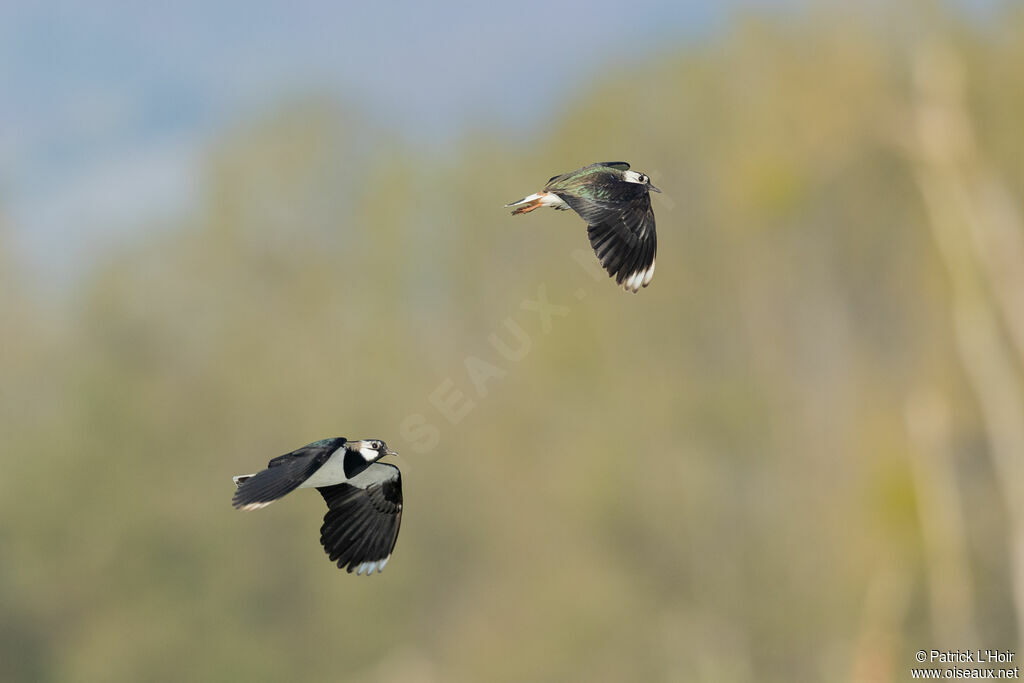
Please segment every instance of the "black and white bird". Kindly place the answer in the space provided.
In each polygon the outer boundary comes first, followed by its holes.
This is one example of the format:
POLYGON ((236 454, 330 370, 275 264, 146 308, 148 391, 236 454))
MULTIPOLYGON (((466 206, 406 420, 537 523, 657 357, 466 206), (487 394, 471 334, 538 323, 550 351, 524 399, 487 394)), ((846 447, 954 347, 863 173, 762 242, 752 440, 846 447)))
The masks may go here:
POLYGON ((605 162, 592 164, 551 178, 543 190, 506 205, 514 208, 513 215, 524 213, 546 206, 559 210, 573 209, 587 223, 590 242, 602 266, 628 291, 635 293, 650 284, 655 268, 656 246, 655 218, 651 204, 649 191, 660 192, 645 174, 630 170, 627 162, 605 162))
POLYGON ((376 462, 386 455, 397 455, 381 439, 349 441, 344 438, 330 438, 314 442, 269 461, 267 468, 257 473, 232 477, 237 487, 232 503, 236 509, 251 510, 262 508, 298 488, 316 488, 325 499, 328 509, 323 522, 320 541, 331 560, 349 572, 368 575, 383 570, 390 558, 398 536, 403 506, 400 472, 397 466, 376 462))

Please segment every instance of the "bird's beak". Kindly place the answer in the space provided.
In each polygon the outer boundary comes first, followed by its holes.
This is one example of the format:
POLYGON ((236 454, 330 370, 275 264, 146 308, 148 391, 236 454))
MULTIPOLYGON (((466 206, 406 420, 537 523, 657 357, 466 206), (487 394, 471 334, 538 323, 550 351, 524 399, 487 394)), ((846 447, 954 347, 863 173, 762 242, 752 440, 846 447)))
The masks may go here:
POLYGON ((648 185, 649 189, 650 190, 659 193, 663 192, 662 191, 656 187, 649 183, 648 185))
POLYGON ((386 448, 385 456, 398 456, 399 454, 395 451, 389 448, 386 448))

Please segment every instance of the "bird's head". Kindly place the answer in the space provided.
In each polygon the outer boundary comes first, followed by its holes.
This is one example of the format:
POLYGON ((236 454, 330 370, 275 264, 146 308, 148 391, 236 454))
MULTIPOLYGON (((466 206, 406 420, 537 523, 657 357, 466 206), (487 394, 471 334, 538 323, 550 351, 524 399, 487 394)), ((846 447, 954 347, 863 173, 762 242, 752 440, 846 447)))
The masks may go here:
POLYGON ((634 183, 646 186, 649 191, 660 192, 662 191, 651 184, 649 176, 643 173, 628 170, 623 172, 623 181, 634 183))
POLYGON ((384 441, 376 439, 370 439, 368 440, 351 441, 346 444, 347 449, 358 452, 367 462, 374 462, 388 455, 398 455, 398 453, 390 449, 384 441))

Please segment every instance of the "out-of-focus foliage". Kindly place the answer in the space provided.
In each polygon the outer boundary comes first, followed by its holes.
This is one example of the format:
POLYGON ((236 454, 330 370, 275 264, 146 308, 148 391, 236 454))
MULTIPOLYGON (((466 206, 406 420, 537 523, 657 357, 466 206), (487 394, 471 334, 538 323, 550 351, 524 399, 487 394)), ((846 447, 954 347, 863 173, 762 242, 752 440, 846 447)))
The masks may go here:
POLYGON ((210 148, 200 215, 111 253, 62 307, 35 299, 28 274, 0 250, 3 471, 0 486, 0 679, 57 682, 360 680, 400 681, 645 680, 709 681, 904 680, 918 647, 1014 647, 1017 639, 1006 538, 1008 522, 972 393, 953 346, 946 281, 906 153, 912 94, 910 66, 919 40, 938 36, 965 61, 969 110, 982 150, 1019 198, 1024 192, 1022 14, 1011 9, 980 27, 948 15, 892 9, 846 15, 808 12, 774 19, 739 17, 723 33, 644 63, 617 63, 528 140, 509 141, 483 125, 444 159, 424 158, 337 104, 312 101, 289 106, 210 148), (252 514, 230 509, 231 478, 308 441, 333 435, 384 438, 402 454, 407 508, 398 548, 385 574, 368 579, 347 576, 331 566, 317 545, 322 499, 306 492, 252 514), (591 276, 569 253, 586 245, 584 225, 573 215, 545 211, 513 219, 501 205, 538 188, 548 176, 595 161, 621 158, 648 173, 665 194, 655 196, 660 248, 654 284, 635 297, 591 276), (921 391, 945 397, 950 417, 948 440, 964 517, 975 642, 937 643, 906 406, 921 391), (521 305, 543 295, 562 308, 545 332, 540 315, 521 305), (503 357, 488 337, 517 347, 516 324, 530 344, 521 361, 503 357), (435 395, 473 408, 455 425, 438 409, 435 395), (437 432, 438 444, 402 428, 418 420, 437 432))

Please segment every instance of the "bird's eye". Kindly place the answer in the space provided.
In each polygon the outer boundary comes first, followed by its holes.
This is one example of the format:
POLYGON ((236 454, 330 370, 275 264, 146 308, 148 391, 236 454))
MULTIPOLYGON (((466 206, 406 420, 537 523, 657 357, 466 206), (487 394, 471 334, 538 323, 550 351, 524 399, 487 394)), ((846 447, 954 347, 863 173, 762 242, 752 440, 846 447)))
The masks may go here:
POLYGON ((383 447, 381 446, 383 445, 381 441, 373 441, 371 445, 375 450, 379 450, 383 447))
POLYGON ((640 182, 645 183, 649 181, 649 177, 644 174, 641 174, 639 178, 640 182))

